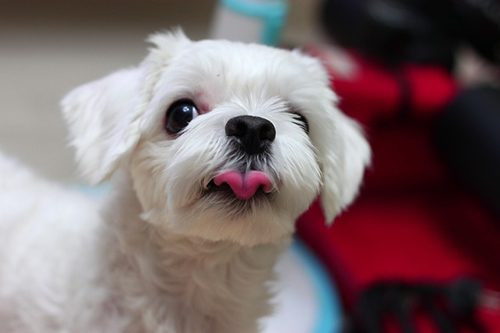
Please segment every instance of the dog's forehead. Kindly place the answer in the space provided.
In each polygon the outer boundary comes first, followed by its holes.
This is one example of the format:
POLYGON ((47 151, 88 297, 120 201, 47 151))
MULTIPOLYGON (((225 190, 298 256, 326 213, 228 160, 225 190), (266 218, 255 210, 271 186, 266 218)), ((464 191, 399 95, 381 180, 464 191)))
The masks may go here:
POLYGON ((284 70, 286 68, 288 72, 300 73, 306 71, 306 64, 295 54, 288 51, 255 44, 247 44, 225 41, 219 41, 205 40, 207 41, 196 42, 187 47, 182 54, 182 58, 186 61, 183 65, 190 66, 211 72, 215 74, 223 74, 228 78, 232 76, 239 77, 249 77, 263 75, 274 72, 279 69, 278 73, 273 74, 285 73, 284 70))
POLYGON ((304 56, 297 53, 254 44, 247 44, 224 41, 202 41, 192 43, 181 50, 164 70, 161 86, 169 86, 174 89, 182 87, 192 92, 209 95, 216 99, 226 99, 236 94, 249 93, 256 93, 269 97, 278 95, 286 98, 287 95, 293 95, 294 90, 326 83, 310 72, 310 65, 315 64, 304 56))

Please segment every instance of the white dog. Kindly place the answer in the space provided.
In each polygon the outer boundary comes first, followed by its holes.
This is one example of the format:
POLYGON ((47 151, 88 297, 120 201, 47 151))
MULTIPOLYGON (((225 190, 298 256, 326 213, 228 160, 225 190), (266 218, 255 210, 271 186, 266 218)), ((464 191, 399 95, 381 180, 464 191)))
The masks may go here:
POLYGON ((326 218, 330 221, 355 198, 366 165, 370 158, 370 149, 356 124, 336 109, 336 97, 330 89, 327 74, 318 61, 301 53, 224 41, 193 42, 178 32, 153 35, 150 40, 154 45, 148 57, 137 67, 120 71, 75 89, 63 100, 62 105, 81 170, 95 184, 112 177, 113 193, 100 207, 89 198, 40 179, 4 156, 0 158, 0 332, 81 332, 258 333, 258 319, 270 313, 269 294, 266 282, 273 278, 273 265, 294 232, 294 222, 319 194, 326 218))

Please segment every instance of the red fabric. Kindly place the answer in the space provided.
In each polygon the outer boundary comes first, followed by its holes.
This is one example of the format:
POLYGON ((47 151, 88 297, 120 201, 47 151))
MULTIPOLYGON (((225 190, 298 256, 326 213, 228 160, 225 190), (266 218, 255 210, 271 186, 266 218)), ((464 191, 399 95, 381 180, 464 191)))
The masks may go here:
POLYGON ((332 77, 332 87, 341 99, 340 108, 364 125, 370 126, 379 120, 396 116, 403 104, 404 94, 403 89, 408 89, 409 106, 413 115, 427 115, 436 113, 443 109, 453 98, 457 89, 455 82, 445 69, 432 65, 418 65, 407 63, 396 69, 384 68, 375 62, 365 58, 354 52, 349 52, 350 59, 355 65, 350 74, 344 74, 336 73, 335 69, 329 62, 324 47, 309 45, 304 48, 309 53, 321 59, 332 77))
MULTIPOLYGON (((360 197, 352 207, 338 218, 330 228, 325 226, 323 216, 317 202, 299 220, 297 226, 299 234, 320 256, 334 276, 347 309, 351 309, 363 288, 379 280, 402 280, 412 282, 449 282, 458 277, 466 276, 479 278, 487 287, 500 291, 500 224, 477 202, 475 197, 450 177, 433 148, 430 132, 433 115, 441 111, 452 99, 456 90, 453 79, 443 70, 437 67, 409 64, 401 67, 397 73, 388 71, 358 55, 352 55, 359 68, 355 75, 347 78, 336 75, 327 63, 333 78, 332 85, 341 99, 340 107, 345 112, 365 125, 373 152, 373 167, 367 171, 360 197), (407 94, 408 113, 401 117, 402 94, 407 94)), ((493 332, 500 331, 500 312, 481 307, 479 315, 484 324, 493 332)), ((416 318, 420 332, 435 332, 436 328, 425 317, 416 318)), ((319 49, 309 48, 311 53, 322 58, 319 49)))

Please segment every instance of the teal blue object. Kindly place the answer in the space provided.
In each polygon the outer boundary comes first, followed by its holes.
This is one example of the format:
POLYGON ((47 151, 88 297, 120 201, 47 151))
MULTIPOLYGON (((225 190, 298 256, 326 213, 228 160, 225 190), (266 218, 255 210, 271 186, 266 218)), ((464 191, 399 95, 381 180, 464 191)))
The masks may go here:
POLYGON ((284 25, 288 10, 288 3, 284 0, 278 0, 266 2, 262 2, 245 0, 220 0, 222 5, 235 12, 246 16, 259 18, 264 21, 264 27, 261 33, 261 43, 272 46, 277 44, 282 29, 284 25))
POLYGON ((319 261, 306 245, 296 238, 292 245, 292 249, 296 255, 300 258, 302 265, 311 279, 319 299, 318 310, 316 325, 310 333, 336 333, 341 332, 342 318, 342 310, 339 295, 328 273, 319 261))
POLYGON ((97 186, 92 186, 84 184, 70 184, 69 187, 71 189, 76 190, 88 196, 96 198, 102 197, 110 191, 111 187, 109 183, 105 183, 97 186))

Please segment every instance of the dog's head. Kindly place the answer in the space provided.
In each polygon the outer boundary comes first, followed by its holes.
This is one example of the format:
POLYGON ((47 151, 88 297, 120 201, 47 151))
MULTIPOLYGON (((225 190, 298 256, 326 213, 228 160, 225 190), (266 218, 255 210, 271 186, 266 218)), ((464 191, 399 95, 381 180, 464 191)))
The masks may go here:
POLYGON ((295 51, 291 52, 258 45, 248 45, 224 41, 207 41, 193 42, 178 32, 153 35, 150 40, 155 45, 149 55, 138 67, 121 71, 75 89, 62 102, 81 169, 95 184, 106 179, 117 169, 127 169, 131 176, 136 194, 143 208, 143 218, 149 222, 177 233, 197 236, 211 240, 229 240, 249 245, 280 240, 293 234, 295 220, 319 194, 326 218, 330 221, 353 200, 358 190, 365 167, 370 157, 370 150, 357 125, 336 108, 336 97, 329 87, 328 76, 319 61, 295 51))

